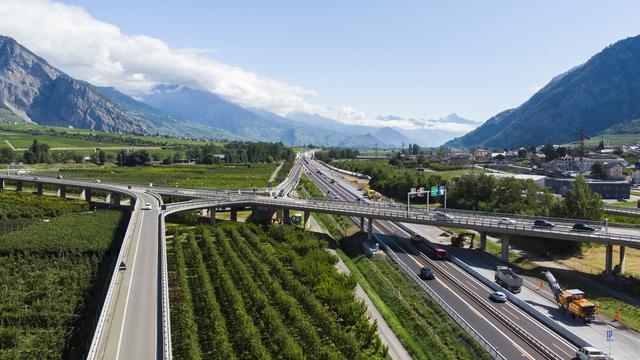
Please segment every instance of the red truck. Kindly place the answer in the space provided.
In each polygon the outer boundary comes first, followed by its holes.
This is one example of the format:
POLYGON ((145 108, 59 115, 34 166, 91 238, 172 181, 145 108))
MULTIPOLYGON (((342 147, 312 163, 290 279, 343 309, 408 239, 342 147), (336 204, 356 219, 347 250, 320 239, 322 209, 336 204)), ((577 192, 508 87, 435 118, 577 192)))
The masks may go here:
POLYGON ((446 258, 446 254, 447 254, 446 250, 441 248, 437 248, 433 250, 433 252, 434 258, 439 260, 444 259, 446 258))

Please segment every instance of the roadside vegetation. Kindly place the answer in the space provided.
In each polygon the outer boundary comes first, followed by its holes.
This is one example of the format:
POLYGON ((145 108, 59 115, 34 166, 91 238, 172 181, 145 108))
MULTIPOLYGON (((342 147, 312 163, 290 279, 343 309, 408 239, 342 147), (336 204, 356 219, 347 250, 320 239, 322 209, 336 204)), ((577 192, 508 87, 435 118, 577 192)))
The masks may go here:
MULTIPOLYGON (((487 359, 491 357, 461 328, 399 267, 390 258, 368 259, 361 250, 362 236, 347 236, 350 228, 355 226, 347 217, 324 214, 312 214, 320 226, 324 228, 333 239, 338 247, 337 252, 349 269, 354 280, 363 288, 385 320, 414 359, 487 359)), ((304 174, 296 190, 300 197, 323 197, 324 193, 304 174)))
MULTIPOLYGON (((35 223, 0 237, 0 341, 0 359, 80 359, 86 356, 100 308, 105 288, 126 224, 126 216, 120 211, 102 211, 93 213, 80 213, 63 215, 46 222, 35 223)), ((34 204, 33 211, 39 211, 34 204)))
POLYGON ((373 359, 386 357, 386 350, 378 338, 376 325, 368 322, 365 305, 354 298, 353 291, 356 284, 351 277, 338 273, 334 266, 337 259, 325 250, 327 244, 312 234, 287 226, 274 226, 264 229, 251 224, 225 223, 214 228, 207 226, 188 228, 180 226, 172 227, 173 240, 169 245, 172 340, 176 359, 301 359, 373 359))

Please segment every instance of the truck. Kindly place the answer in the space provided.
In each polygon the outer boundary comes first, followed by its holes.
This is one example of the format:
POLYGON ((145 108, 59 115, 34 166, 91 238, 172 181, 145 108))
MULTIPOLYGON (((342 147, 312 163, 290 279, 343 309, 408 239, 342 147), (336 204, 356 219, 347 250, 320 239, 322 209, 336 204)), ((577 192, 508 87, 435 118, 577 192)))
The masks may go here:
POLYGON ((446 254, 447 254, 446 250, 441 248, 435 248, 433 251, 433 255, 435 259, 441 260, 446 258, 446 254))
POLYGON ((523 282, 523 279, 519 276, 510 268, 506 266, 497 266, 495 273, 495 281, 501 286, 509 291, 513 293, 520 293, 523 282))
POLYGON ((566 290, 561 287, 553 275, 550 271, 543 271, 542 274, 547 280, 553 293, 555 299, 560 309, 573 317, 582 319, 585 323, 589 323, 595 320, 595 316, 597 313, 596 305, 587 299, 584 292, 578 289, 572 289, 566 290))
POLYGON ((576 358, 580 360, 607 360, 612 358, 608 356, 602 351, 594 347, 581 347, 576 353, 576 358))

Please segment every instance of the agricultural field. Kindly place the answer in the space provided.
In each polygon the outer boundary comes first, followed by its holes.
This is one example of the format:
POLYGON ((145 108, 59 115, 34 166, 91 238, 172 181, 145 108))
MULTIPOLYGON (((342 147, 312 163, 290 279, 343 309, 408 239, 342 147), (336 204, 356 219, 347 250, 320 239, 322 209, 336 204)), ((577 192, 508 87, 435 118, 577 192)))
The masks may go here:
POLYGON ((42 196, 36 196, 25 193, 18 193, 11 191, 0 191, 0 236, 26 227, 36 222, 67 214, 85 211, 89 210, 89 205, 84 201, 63 200, 59 198, 42 196))
POLYGON ((350 277, 339 273, 334 266, 338 259, 325 250, 327 244, 312 234, 284 226, 273 226, 265 230, 254 225, 227 223, 215 227, 201 226, 196 228, 174 227, 171 231, 175 237, 169 245, 169 271, 173 355, 178 359, 381 359, 386 358, 386 350, 378 338, 376 325, 369 324, 365 305, 354 298, 355 281, 350 277))
POLYGON ((126 223, 126 215, 118 211, 101 211, 93 213, 85 212, 60 216, 48 222, 34 223, 22 229, 0 236, 0 282, 2 286, 0 293, 0 359, 79 359, 85 357, 102 301, 104 287, 117 253, 126 223))
POLYGON ((113 166, 86 168, 59 168, 59 173, 65 177, 71 178, 94 179, 122 183, 145 184, 153 183, 154 185, 163 186, 197 188, 239 188, 266 187, 270 177, 279 164, 276 163, 255 163, 257 164, 203 165, 177 165, 162 167, 121 167, 113 166))
POLYGON ((6 130, 0 130, 0 141, 6 145, 8 141, 16 150, 25 150, 32 144, 34 139, 38 139, 39 142, 48 144, 52 149, 61 148, 94 148, 98 147, 102 148, 111 147, 122 147, 122 144, 107 143, 77 138, 69 138, 52 135, 34 135, 27 133, 17 132, 13 132, 6 130))

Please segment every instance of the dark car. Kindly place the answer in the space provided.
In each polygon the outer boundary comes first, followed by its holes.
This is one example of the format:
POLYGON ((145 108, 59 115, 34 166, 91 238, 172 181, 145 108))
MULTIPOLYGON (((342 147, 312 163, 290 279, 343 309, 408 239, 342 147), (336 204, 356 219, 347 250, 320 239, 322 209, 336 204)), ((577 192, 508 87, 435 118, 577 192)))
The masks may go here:
POLYGON ((538 219, 534 221, 533 226, 538 227, 540 227, 551 228, 555 226, 554 223, 544 219, 538 219))
POLYGON ((431 268, 426 267, 422 267, 420 270, 419 276, 423 279, 426 280, 430 280, 435 279, 435 274, 431 268))
POLYGON ((577 223, 571 228, 575 231, 591 232, 595 232, 596 230, 597 229, 589 225, 582 223, 577 223))

